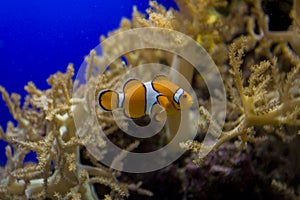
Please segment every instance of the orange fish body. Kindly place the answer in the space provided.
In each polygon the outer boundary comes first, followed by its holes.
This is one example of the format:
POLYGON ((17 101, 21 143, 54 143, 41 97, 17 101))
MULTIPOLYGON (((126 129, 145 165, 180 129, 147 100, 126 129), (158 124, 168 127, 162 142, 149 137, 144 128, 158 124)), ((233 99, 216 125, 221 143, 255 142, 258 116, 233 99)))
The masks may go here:
POLYGON ((117 108, 123 108, 125 113, 128 117, 133 119, 142 117, 146 115, 150 115, 157 106, 156 105, 160 106, 165 110, 167 115, 170 115, 178 113, 178 111, 185 109, 189 109, 193 103, 192 97, 188 93, 178 86, 169 81, 168 78, 162 75, 159 75, 152 80, 144 83, 140 81, 135 79, 131 79, 127 81, 124 85, 123 89, 123 93, 118 93, 114 91, 110 90, 103 90, 99 92, 98 97, 98 102, 101 108, 107 111, 111 111, 117 108))

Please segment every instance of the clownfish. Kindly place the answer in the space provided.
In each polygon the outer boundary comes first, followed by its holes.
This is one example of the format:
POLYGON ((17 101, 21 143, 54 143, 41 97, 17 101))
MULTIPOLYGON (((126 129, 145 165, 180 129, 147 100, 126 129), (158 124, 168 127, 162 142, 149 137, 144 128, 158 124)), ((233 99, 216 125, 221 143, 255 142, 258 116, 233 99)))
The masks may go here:
POLYGON ((177 113, 181 110, 185 110, 190 108, 193 104, 193 100, 190 94, 183 89, 171 82, 166 76, 162 75, 158 75, 151 81, 146 82, 142 82, 136 79, 128 79, 123 86, 123 92, 119 93, 115 91, 107 89, 103 90, 98 93, 98 103, 101 108, 106 111, 111 111, 117 108, 123 108, 126 116, 130 118, 135 119, 143 117, 152 113, 157 110, 157 105, 162 107, 161 111, 155 115, 155 119, 159 121, 163 120, 163 111, 165 111, 167 115, 172 115, 177 113))

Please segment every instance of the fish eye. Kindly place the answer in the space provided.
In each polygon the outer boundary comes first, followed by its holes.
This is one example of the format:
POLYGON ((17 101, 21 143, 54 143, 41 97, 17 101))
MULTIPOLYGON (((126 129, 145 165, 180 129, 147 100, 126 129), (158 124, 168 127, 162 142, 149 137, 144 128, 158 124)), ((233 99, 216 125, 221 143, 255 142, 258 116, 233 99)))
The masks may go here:
POLYGON ((188 95, 184 94, 182 96, 184 99, 188 97, 186 96, 188 95))

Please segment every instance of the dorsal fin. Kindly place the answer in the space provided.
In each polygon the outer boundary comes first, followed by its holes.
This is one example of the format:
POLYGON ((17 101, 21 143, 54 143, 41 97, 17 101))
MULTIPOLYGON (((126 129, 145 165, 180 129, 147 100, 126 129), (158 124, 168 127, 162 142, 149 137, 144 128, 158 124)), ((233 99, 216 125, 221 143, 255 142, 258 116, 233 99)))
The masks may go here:
POLYGON ((172 100, 174 94, 178 88, 178 86, 174 84, 164 75, 159 75, 155 77, 152 82, 153 89, 157 91, 159 93, 165 96, 170 100, 172 100))
POLYGON ((143 84, 140 80, 134 79, 130 79, 126 81, 123 87, 123 89, 124 93, 125 93, 130 90, 137 88, 143 85, 143 84))
POLYGON ((112 90, 103 90, 99 92, 98 97, 98 103, 101 108, 107 111, 112 111, 112 110, 117 108, 118 106, 119 98, 119 94, 116 92, 112 90))

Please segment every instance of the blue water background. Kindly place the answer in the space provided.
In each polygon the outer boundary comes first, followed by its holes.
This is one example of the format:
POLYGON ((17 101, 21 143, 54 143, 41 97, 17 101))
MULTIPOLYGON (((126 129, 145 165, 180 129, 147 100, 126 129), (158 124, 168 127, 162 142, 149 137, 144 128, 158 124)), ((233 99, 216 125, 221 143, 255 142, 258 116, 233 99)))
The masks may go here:
MULTIPOLYGON (((136 5, 139 11, 144 11, 148 6, 147 0, 68 0, 61 1, 45 0, 31 0, 27 1, 21 0, 13 1, 0 1, 0 85, 5 87, 9 93, 15 92, 21 94, 23 99, 26 94, 24 87, 29 81, 33 81, 38 88, 43 89, 50 88, 47 84, 46 80, 50 75, 59 71, 66 71, 67 63, 73 63, 76 71, 79 69, 84 57, 92 49, 99 44, 100 35, 107 35, 107 32, 118 28, 122 17, 131 18, 133 5, 136 5)), ((5 131, 7 122, 12 119, 7 107, 0 97, 0 124, 5 131)), ((5 149, 6 143, 0 140, 0 166, 5 164, 6 160, 5 153, 5 149)), ((176 7, 174 0, 158 0, 158 2, 168 7, 176 7)), ((34 153, 28 156, 27 160, 35 161, 34 153)))

